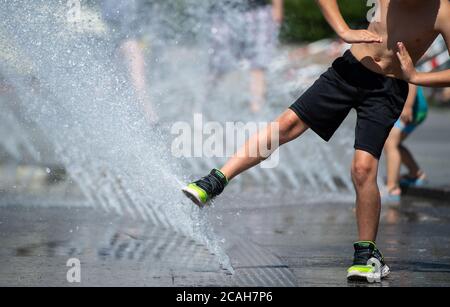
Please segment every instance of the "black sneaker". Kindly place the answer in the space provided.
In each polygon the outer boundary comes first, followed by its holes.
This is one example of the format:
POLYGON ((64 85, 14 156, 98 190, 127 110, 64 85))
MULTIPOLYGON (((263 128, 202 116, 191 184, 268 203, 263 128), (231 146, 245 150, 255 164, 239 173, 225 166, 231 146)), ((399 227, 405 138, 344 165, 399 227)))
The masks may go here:
POLYGON ((213 169, 210 174, 204 177, 197 181, 191 183, 182 189, 183 193, 189 198, 196 204, 200 207, 207 205, 212 199, 221 194, 225 187, 228 183, 226 176, 219 170, 213 169))
POLYGON ((389 266, 385 263, 384 258, 381 253, 377 248, 374 242, 368 241, 361 241, 354 243, 354 249, 355 249, 353 265, 347 270, 347 279, 352 281, 357 280, 362 281, 360 280, 366 281, 370 283, 377 282, 381 282, 381 279, 388 276, 390 272, 389 266))

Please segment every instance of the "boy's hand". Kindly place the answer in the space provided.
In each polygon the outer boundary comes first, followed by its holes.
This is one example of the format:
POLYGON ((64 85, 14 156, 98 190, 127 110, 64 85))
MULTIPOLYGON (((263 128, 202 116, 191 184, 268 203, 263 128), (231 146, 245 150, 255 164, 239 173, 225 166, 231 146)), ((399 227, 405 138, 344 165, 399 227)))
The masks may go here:
POLYGON ((367 30, 354 30, 348 29, 340 34, 341 39, 350 44, 365 43, 381 43, 383 42, 382 38, 378 35, 367 30))
POLYGON ((398 49, 397 56, 400 62, 401 68, 403 72, 404 81, 411 82, 417 74, 414 64, 409 54, 409 53, 403 43, 399 42, 397 45, 398 49))
POLYGON ((413 120, 413 109, 409 107, 405 107, 401 115, 401 119, 403 123, 408 124, 412 122, 413 120))

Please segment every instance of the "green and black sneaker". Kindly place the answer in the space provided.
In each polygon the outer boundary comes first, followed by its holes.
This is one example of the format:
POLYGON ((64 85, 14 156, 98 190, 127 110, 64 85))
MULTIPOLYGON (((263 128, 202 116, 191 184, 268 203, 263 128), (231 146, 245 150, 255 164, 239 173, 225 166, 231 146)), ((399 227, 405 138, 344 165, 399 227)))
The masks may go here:
POLYGON ((182 189, 183 193, 189 198, 197 205, 200 207, 203 207, 208 204, 212 199, 221 194, 228 182, 227 178, 221 171, 217 169, 213 169, 210 174, 196 181, 189 184, 182 189))
POLYGON ((347 279, 353 281, 366 281, 370 283, 381 282, 381 279, 388 276, 390 272, 389 266, 385 263, 384 258, 381 253, 377 248, 374 242, 368 241, 360 241, 354 243, 354 249, 355 249, 353 265, 347 270, 347 279))

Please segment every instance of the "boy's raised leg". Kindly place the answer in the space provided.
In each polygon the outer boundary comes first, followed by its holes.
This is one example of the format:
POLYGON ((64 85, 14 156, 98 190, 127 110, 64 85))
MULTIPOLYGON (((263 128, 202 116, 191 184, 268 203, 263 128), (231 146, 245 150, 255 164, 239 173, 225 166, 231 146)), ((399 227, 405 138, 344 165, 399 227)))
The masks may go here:
POLYGON ((282 145, 298 137, 302 134, 309 128, 292 110, 288 109, 279 117, 275 121, 268 125, 265 129, 254 135, 237 151, 220 170, 216 169, 212 170, 210 174, 196 181, 191 183, 182 189, 185 194, 199 206, 203 206, 221 193, 230 180, 246 170, 257 165, 269 157, 272 152, 282 145), (264 153, 260 149, 268 149, 264 153))
POLYGON ((254 135, 233 155, 221 169, 222 173, 230 180, 248 169, 257 165, 269 157, 260 151, 261 148, 269 148, 273 151, 277 148, 270 148, 271 144, 278 144, 280 146, 295 139, 305 132, 309 128, 292 110, 288 109, 273 122, 277 125, 273 125, 269 124, 265 129, 254 135), (274 135, 273 127, 278 126, 278 140, 276 143, 272 138, 274 135))

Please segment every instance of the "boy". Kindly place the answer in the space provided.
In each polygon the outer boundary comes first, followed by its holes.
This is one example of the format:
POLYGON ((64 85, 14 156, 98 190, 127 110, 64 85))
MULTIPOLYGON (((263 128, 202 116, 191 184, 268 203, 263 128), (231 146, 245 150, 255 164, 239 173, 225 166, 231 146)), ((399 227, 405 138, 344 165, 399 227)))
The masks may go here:
MULTIPOLYGON (((335 61, 330 69, 286 111, 275 121, 279 128, 278 139, 280 145, 297 138, 310 128, 325 140, 328 141, 353 107, 358 113, 356 129, 355 152, 352 164, 352 177, 356 192, 356 214, 359 237, 359 241, 354 244, 355 253, 353 266, 348 269, 347 279, 362 279, 370 282, 378 281, 389 274, 389 269, 375 244, 378 228, 380 212, 380 197, 377 181, 378 163, 385 142, 393 126, 399 118, 408 95, 408 82, 425 86, 450 86, 450 70, 432 73, 417 73, 413 66, 422 56, 439 34, 442 34, 448 47, 450 43, 450 0, 380 0, 378 4, 380 11, 379 17, 376 22, 372 22, 367 30, 353 30, 348 27, 340 12, 337 0, 316 0, 326 19, 342 40, 353 45, 351 49, 335 61), (409 48, 411 57, 405 47, 409 48)), ((219 170, 215 169, 207 176, 183 188, 184 193, 199 205, 203 205, 222 192, 229 180, 246 170, 260 163, 264 158, 262 154, 252 156, 248 154, 261 146, 260 142, 271 143, 272 130, 268 128, 249 139, 245 145, 219 170)))

